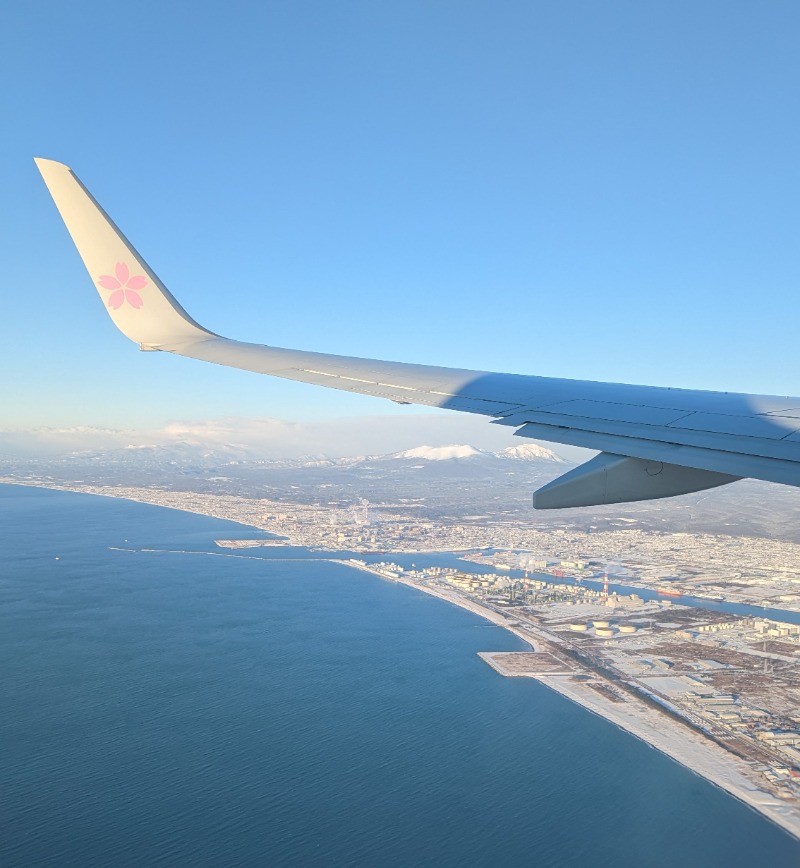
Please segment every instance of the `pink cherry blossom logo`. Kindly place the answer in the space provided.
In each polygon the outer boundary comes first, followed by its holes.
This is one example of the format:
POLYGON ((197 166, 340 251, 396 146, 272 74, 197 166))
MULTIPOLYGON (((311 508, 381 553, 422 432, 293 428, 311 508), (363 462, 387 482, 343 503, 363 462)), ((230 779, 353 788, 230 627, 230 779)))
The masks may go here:
POLYGON ((117 263, 115 269, 115 276, 104 275, 99 278, 99 285, 103 288, 112 291, 107 304, 112 310, 117 310, 126 302, 138 310, 143 304, 143 300, 137 291, 142 289, 147 284, 147 279, 142 275, 131 276, 128 265, 124 263, 117 263))

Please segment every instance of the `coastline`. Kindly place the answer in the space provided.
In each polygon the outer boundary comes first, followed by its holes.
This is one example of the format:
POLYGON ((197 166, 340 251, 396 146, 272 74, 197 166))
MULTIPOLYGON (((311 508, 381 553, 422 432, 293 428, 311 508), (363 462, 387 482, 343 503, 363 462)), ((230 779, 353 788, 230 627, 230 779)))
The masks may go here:
POLYGON ((369 573, 379 578, 415 589, 474 613, 488 621, 513 633, 526 643, 533 651, 533 639, 527 632, 508 623, 507 619, 501 614, 485 608, 479 604, 448 591, 418 584, 402 576, 389 578, 376 571, 368 565, 363 565, 352 560, 337 558, 330 558, 329 560, 357 570, 369 573))
MULTIPOLYGON (((573 678, 573 674, 526 674, 509 676, 532 678, 576 704, 632 735, 733 796, 780 827, 794 838, 800 841, 800 811, 760 788, 749 764, 679 721, 631 697, 622 702, 614 701, 573 678)), ((428 587, 402 577, 388 579, 367 566, 343 560, 343 564, 410 587, 465 609, 512 633, 525 642, 531 650, 536 650, 536 637, 534 633, 509 622, 505 616, 452 592, 428 587)), ((510 677, 481 653, 480 656, 501 675, 510 677)))
MULTIPOLYGON (((614 701, 574 679, 573 675, 518 673, 520 677, 533 678, 578 705, 634 736, 730 794, 800 841, 800 810, 759 788, 757 774, 748 763, 669 715, 631 697, 622 702, 614 701)), ((485 620, 514 634, 535 652, 537 640, 554 646, 553 637, 537 635, 536 628, 527 629, 511 622, 505 614, 488 608, 453 591, 423 585, 403 576, 387 577, 366 564, 360 564, 344 558, 329 557, 325 560, 363 571, 385 580, 405 585, 471 612, 485 620)), ((66 486, 3 480, 4 484, 96 495, 159 506, 165 506, 151 500, 115 494, 111 491, 93 492, 66 486)), ((246 528, 262 529, 257 526, 206 511, 169 505, 170 509, 226 520, 246 528)), ((202 552, 225 557, 253 557, 226 553, 202 552)), ((498 667, 493 666, 501 674, 506 675, 498 667)))

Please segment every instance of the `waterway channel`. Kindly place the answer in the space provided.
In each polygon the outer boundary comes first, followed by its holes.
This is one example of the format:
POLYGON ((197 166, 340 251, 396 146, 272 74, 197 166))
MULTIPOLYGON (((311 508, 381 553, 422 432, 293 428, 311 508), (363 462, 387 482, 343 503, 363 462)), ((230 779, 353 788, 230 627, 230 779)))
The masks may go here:
MULTIPOLYGON (((667 600, 675 604, 715 611, 724 612, 743 617, 756 617, 800 625, 800 612, 735 602, 711 600, 706 598, 690 596, 666 596, 650 589, 621 583, 618 576, 609 575, 609 592, 624 595, 636 594, 644 600, 667 600)), ((500 570, 493 567, 463 560, 453 553, 417 554, 388 553, 382 556, 368 555, 357 556, 370 563, 385 561, 395 562, 406 569, 434 566, 457 568, 461 572, 478 574, 491 573, 521 580, 526 574, 522 569, 500 570)), ((528 577, 546 582, 586 587, 596 590, 603 590, 603 580, 595 578, 579 580, 571 577, 556 577, 549 573, 529 572, 528 577)))

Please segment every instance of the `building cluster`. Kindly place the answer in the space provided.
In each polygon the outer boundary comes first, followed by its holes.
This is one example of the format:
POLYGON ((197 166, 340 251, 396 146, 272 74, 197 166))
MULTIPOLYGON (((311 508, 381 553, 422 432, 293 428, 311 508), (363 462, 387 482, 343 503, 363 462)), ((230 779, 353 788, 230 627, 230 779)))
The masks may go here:
POLYGON ((374 552, 479 551, 468 556, 495 569, 549 571, 555 576, 598 577, 606 569, 627 585, 656 590, 668 583, 672 593, 800 611, 800 544, 772 540, 705 534, 650 532, 633 528, 587 532, 570 527, 553 527, 512 520, 488 524, 477 520, 457 522, 420 517, 418 506, 403 513, 398 506, 390 508, 364 502, 307 504, 261 498, 116 485, 73 484, 65 487, 90 493, 119 496, 238 521, 287 539, 287 544, 337 551, 374 552))
POLYGON ((719 618, 703 621, 704 610, 675 605, 668 600, 646 601, 636 595, 617 595, 572 584, 535 578, 515 579, 501 573, 474 574, 440 567, 408 572, 395 563, 369 567, 391 578, 403 578, 448 589, 496 610, 512 608, 515 621, 577 653, 582 660, 677 713, 696 728, 748 757, 782 798, 800 800, 800 686, 781 675, 800 663, 800 626, 761 618, 719 618), (720 681, 737 687, 720 688, 720 681))

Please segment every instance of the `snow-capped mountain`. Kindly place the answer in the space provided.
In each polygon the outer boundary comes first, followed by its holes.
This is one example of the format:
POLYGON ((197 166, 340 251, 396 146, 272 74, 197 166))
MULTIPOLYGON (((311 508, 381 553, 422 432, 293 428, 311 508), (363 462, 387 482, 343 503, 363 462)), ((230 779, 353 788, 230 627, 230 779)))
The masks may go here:
POLYGON ((429 461, 443 461, 457 459, 486 459, 497 458, 521 461, 545 461, 563 463, 563 459, 550 450, 535 443, 525 443, 520 445, 508 447, 498 452, 488 452, 466 444, 453 444, 435 447, 424 445, 390 455, 380 457, 387 459, 411 459, 429 461))
POLYGON ((508 447, 497 453, 498 457, 515 460, 536 461, 550 461, 563 464, 565 460, 549 449, 533 442, 528 442, 517 446, 508 447))
POLYGON ((469 445, 461 445, 453 444, 439 447, 433 447, 425 445, 400 452, 387 457, 399 459, 420 459, 428 461, 438 461, 456 459, 466 459, 473 458, 488 454, 469 445))

